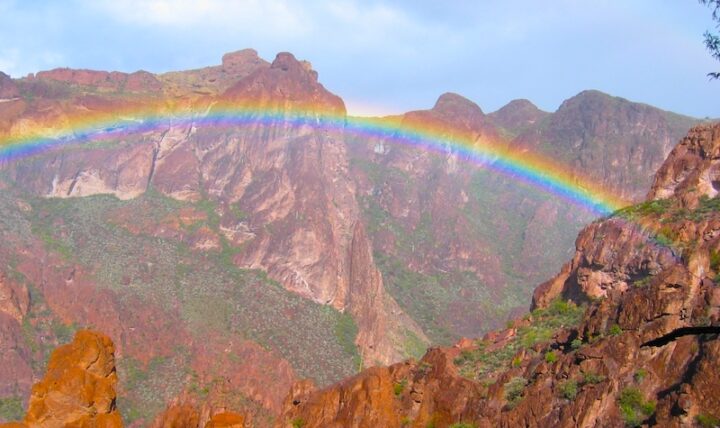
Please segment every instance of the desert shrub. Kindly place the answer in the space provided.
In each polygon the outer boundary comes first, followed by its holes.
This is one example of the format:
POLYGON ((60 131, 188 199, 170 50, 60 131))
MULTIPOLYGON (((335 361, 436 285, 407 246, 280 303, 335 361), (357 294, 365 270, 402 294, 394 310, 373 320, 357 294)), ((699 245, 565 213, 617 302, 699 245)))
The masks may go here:
POLYGON ((545 353, 545 361, 550 364, 556 362, 558 358, 554 351, 549 351, 545 353))
POLYGON ((620 326, 616 324, 614 324, 610 327, 609 332, 609 334, 613 336, 616 336, 621 334, 622 332, 622 330, 620 326))
POLYGON ((575 350, 579 349, 582 345, 583 344, 581 340, 578 337, 571 342, 571 349, 575 350))
POLYGON ((559 385, 559 391, 562 397, 570 400, 574 400, 577 395, 578 391, 578 385, 577 381, 573 380, 569 380, 559 385))
POLYGON ((647 370, 641 368, 637 370, 634 375, 634 380, 639 383, 640 382, 647 376, 647 370))
POLYGON ((523 396, 524 389, 528 382, 525 378, 521 377, 512 377, 504 386, 504 398, 508 403, 509 407, 513 408, 520 402, 523 396))
POLYGON ((595 385, 600 383, 606 380, 606 377, 592 372, 586 372, 588 373, 583 373, 583 383, 595 385))
POLYGON ((618 402, 621 414, 627 427, 639 427, 643 421, 652 415, 655 411, 656 402, 650 400, 646 401, 643 396, 641 391, 638 388, 630 387, 622 389, 618 402))
POLYGON ((720 419, 712 415, 706 414, 698 414, 695 419, 698 424, 703 428, 716 428, 720 426, 720 419))
POLYGON ((394 383, 393 387, 393 391, 395 395, 395 396, 399 396, 404 392, 406 387, 407 387, 407 379, 403 379, 399 382, 394 383))

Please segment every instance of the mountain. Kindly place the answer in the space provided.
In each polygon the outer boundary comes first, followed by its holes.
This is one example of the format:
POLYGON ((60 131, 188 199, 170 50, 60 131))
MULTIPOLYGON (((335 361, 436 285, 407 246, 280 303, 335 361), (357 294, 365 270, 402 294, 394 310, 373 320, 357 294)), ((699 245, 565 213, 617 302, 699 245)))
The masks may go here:
POLYGON ((662 163, 676 142, 693 124, 698 123, 695 119, 664 111, 648 105, 631 102, 619 97, 613 97, 598 91, 591 90, 583 92, 563 102, 557 111, 541 120, 515 138, 514 144, 528 150, 541 152, 570 166, 577 171, 583 171, 594 180, 605 183, 611 191, 622 197, 635 201, 641 201, 650 186, 653 174, 662 163))
MULTIPOLYGON (((430 130, 440 139, 488 142, 507 151, 546 153, 537 135, 595 135, 591 142, 577 146, 557 136, 556 144, 572 157, 584 158, 584 150, 597 150, 602 128, 591 124, 611 122, 621 129, 646 126, 642 137, 621 141, 649 166, 662 161, 644 155, 665 151, 665 138, 694 121, 625 101, 586 111, 582 102, 568 102, 556 113, 544 113, 525 102, 516 102, 496 113, 485 114, 479 106, 458 94, 442 94, 431 109, 375 120, 391 130, 383 133, 352 132, 342 99, 324 88, 311 64, 284 52, 268 63, 250 49, 224 55, 221 65, 163 74, 57 69, 15 80, 0 74, 0 140, 31 136, 60 144, 29 156, 1 158, 0 167, 0 405, 0 419, 20 419, 32 384, 42 377, 51 349, 70 340, 76 330, 88 328, 105 332, 114 343, 118 376, 117 402, 124 421, 137 427, 225 408, 240 411, 253 426, 269 426, 283 413, 287 393, 299 379, 312 379, 320 388, 357 373, 360 369, 422 356, 429 345, 445 345, 501 327, 508 319, 525 312, 535 286, 550 277, 573 252, 572 242, 579 229, 596 215, 493 169, 493 163, 473 162, 451 145, 435 153, 420 145, 401 144, 403 129, 430 130), (249 112, 247 123, 212 122, 227 111, 249 112), (291 121, 296 111, 305 113, 306 122, 291 121), (627 114, 636 108, 645 112, 638 117, 627 114), (582 111, 586 121, 570 118, 582 111)), ((635 164, 569 163, 565 166, 596 176, 651 176, 650 170, 628 172, 635 164)))
POLYGON ((718 286, 720 238, 720 211, 714 187, 702 186, 703 179, 717 167, 720 150, 720 125, 695 127, 673 151, 656 176, 649 199, 586 227, 579 235, 575 255, 555 278, 537 288, 532 312, 503 329, 477 340, 460 342, 455 348, 433 348, 419 361, 410 360, 387 367, 372 368, 331 387, 315 390, 308 384, 298 384, 286 401, 284 420, 307 427, 424 426, 474 426, 481 427, 544 426, 717 426, 720 403, 715 392, 720 385, 715 367, 720 354, 720 290, 718 286))

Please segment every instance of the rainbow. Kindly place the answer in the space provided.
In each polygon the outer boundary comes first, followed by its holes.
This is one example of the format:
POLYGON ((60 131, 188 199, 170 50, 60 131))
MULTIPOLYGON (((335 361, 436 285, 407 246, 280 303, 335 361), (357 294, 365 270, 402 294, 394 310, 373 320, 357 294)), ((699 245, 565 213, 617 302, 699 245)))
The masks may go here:
POLYGON ((441 154, 452 154, 562 198, 595 214, 606 215, 628 205, 628 201, 615 196, 612 192, 572 171, 566 166, 537 154, 513 152, 500 142, 471 135, 458 134, 439 124, 418 123, 389 118, 371 118, 346 116, 344 112, 312 107, 297 109, 280 109, 258 105, 235 105, 216 103, 208 106, 205 111, 161 105, 130 106, 114 109, 109 112, 80 112, 65 118, 59 123, 22 132, 16 132, 4 137, 0 136, 0 163, 12 161, 62 146, 115 138, 176 126, 240 127, 248 125, 282 125, 288 127, 305 127, 366 137, 378 138, 388 143, 414 147, 441 154))

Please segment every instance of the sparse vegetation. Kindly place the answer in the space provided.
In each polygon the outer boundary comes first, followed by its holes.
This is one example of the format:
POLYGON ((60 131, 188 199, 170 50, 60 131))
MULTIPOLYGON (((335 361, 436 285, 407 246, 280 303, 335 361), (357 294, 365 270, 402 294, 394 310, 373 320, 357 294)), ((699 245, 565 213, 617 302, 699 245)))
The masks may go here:
POLYGON ((642 382, 647 375, 648 374, 646 369, 642 368, 640 368, 635 372, 633 377, 636 382, 638 383, 642 382))
POLYGON ((11 396, 9 397, 0 398, 0 421, 4 420, 7 421, 16 421, 21 420, 24 416, 24 411, 21 399, 20 397, 11 396))
POLYGON ((583 343, 581 339, 577 338, 571 342, 571 349, 576 350, 577 350, 582 347, 583 343))
POLYGON ((302 428, 306 426, 306 421, 303 419, 299 417, 295 417, 297 418, 292 419, 291 424, 293 428, 302 428))
POLYGON ((606 376, 600 375, 596 373, 590 372, 583 373, 583 375, 582 384, 589 384, 593 385, 598 384, 603 382, 607 379, 606 376))
POLYGON ((622 390, 618 399, 618 403, 623 419, 627 427, 638 427, 655 412, 655 401, 645 400, 640 389, 633 387, 627 387, 622 390))
POLYGON ((714 416, 706 413, 702 413, 697 415, 695 419, 698 424, 703 428, 715 428, 720 427, 720 418, 714 416))
POLYGON ((476 425, 472 423, 464 422, 457 422, 459 423, 454 423, 448 428, 476 428, 476 425))
MULTIPOLYGON (((580 321, 584 312, 584 306, 578 306, 569 301, 558 300, 554 300, 546 309, 537 309, 530 314, 532 321, 531 325, 518 328, 517 334, 505 347, 489 352, 485 350, 486 344, 478 342, 478 349, 471 351, 463 351, 454 361, 456 365, 460 367, 460 373, 469 378, 480 379, 500 369, 510 367, 519 349, 530 349, 536 344, 549 341, 558 329, 564 327, 571 327, 577 325, 580 321)), ((553 362, 558 358, 554 351, 549 351, 544 357, 551 360, 547 362, 553 362)))
POLYGON ((524 393, 524 389, 528 382, 525 378, 517 376, 510 379, 504 386, 504 398, 508 403, 508 408, 513 408, 522 400, 524 393))
POLYGON ((557 356, 554 351, 549 351, 545 353, 545 357, 544 358, 546 363, 551 364, 556 362, 557 360, 557 356))
POLYGON ((559 385, 559 391, 561 396, 569 400, 574 400, 578 393, 578 385, 577 381, 573 380, 569 380, 564 382, 559 385))
POLYGON ((621 327, 617 324, 613 324, 610 328, 608 332, 609 335, 613 336, 617 336, 621 334, 623 332, 622 331, 621 327))
POLYGON ((406 388, 408 383, 406 379, 402 379, 401 381, 394 383, 393 387, 393 391, 395 396, 400 396, 404 392, 406 388))

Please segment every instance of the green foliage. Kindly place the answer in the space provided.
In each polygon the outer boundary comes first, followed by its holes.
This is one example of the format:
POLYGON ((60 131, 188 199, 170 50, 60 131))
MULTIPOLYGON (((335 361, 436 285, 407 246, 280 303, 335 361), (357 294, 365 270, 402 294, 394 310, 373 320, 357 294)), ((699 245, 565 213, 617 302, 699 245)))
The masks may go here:
POLYGON ((714 416, 706 413, 702 413, 697 415, 695 419, 698 424, 703 428, 715 428, 720 427, 720 418, 714 416))
POLYGON ((643 396, 641 391, 637 388, 631 387, 627 387, 622 390, 618 399, 618 403, 622 417, 627 427, 637 427, 641 425, 643 421, 650 417, 655 411, 656 402, 652 401, 646 401, 643 396))
POLYGON ((709 256, 709 264, 711 269, 716 272, 720 273, 720 251, 715 250, 711 250, 709 256))
POLYGON ((520 367, 522 363, 522 359, 520 356, 516 356, 512 361, 511 366, 514 368, 520 367))
POLYGON ((578 391, 578 385, 577 381, 573 380, 569 380, 559 385, 559 389, 560 395, 569 400, 574 400, 577 395, 578 391))
POLYGON ((335 327, 335 336, 337 341, 342 347, 346 354, 353 356, 354 366, 359 367, 361 364, 359 352, 355 344, 355 339, 358 333, 358 328, 356 322, 349 313, 341 313, 338 318, 335 327))
POLYGON ((406 388, 408 383, 406 379, 403 379, 399 382, 394 383, 393 387, 393 391, 395 396, 399 396, 404 392, 406 388))
POLYGON ((528 382, 525 378, 521 377, 512 377, 504 386, 504 397, 507 402, 509 407, 513 408, 523 399, 524 389, 528 382))
POLYGON ((571 342, 571 349, 576 350, 577 350, 582 347, 583 343, 581 339, 577 338, 571 342))
MULTIPOLYGON (((704 32, 704 42, 707 49, 715 60, 720 61, 720 36, 709 31, 704 32)), ((709 6, 713 9, 712 17, 715 22, 716 20, 716 29, 720 28, 720 0, 700 0, 700 3, 709 6)), ((707 74, 711 79, 716 79, 720 78, 720 72, 711 72, 707 74)))
POLYGON ((11 396, 9 397, 0 398, 0 421, 4 420, 9 422, 10 421, 18 421, 23 419, 24 415, 24 410, 22 405, 22 401, 20 397, 11 396))
MULTIPOLYGON (((481 341, 477 350, 469 351, 463 351, 453 362, 460 367, 460 372, 463 376, 476 379, 480 379, 489 374, 501 369, 510 367, 518 351, 522 349, 528 349, 537 344, 549 341, 557 330, 564 327, 576 326, 581 321, 585 308, 568 301, 564 301, 556 299, 546 309, 537 309, 531 313, 532 321, 529 326, 519 328, 516 336, 511 339, 505 347, 489 352, 485 351, 485 345, 481 341)), ((557 355, 552 352, 547 358, 557 359, 557 355)))
POLYGON ((623 208, 613 213, 613 216, 622 217, 630 219, 635 219, 647 216, 664 214, 671 206, 671 199, 661 199, 659 200, 654 200, 643 202, 638 204, 623 208))
POLYGON ((558 358, 554 351, 548 351, 547 353, 546 351, 544 358, 546 363, 547 363, 551 364, 556 362, 558 358))
POLYGON ((583 373, 583 375, 582 384, 591 384, 593 385, 598 384, 604 382, 607 378, 604 376, 596 373, 590 372, 583 373))
POLYGON ((303 419, 299 417, 295 417, 297 418, 292 419, 291 424, 293 428, 302 428, 306 426, 306 421, 303 419))
POLYGON ((476 425, 472 423, 462 422, 457 422, 459 423, 454 423, 448 428, 476 428, 476 425))
POLYGON ((646 369, 642 368, 640 368, 635 372, 634 377, 633 375, 635 381, 639 383, 646 377, 648 373, 646 369))
POLYGON ((617 324, 613 324, 610 328, 608 332, 610 336, 617 336, 621 334, 623 332, 622 331, 621 327, 617 324))

